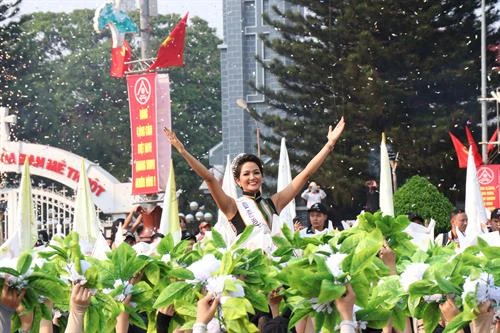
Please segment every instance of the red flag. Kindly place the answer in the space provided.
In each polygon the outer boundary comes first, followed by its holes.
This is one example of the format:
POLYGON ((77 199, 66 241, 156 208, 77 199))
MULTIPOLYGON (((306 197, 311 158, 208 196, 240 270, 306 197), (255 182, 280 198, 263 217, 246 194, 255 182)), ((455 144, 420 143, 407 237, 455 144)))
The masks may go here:
POLYGON ((471 146, 473 156, 475 161, 476 167, 478 167, 483 164, 481 155, 479 153, 477 145, 468 126, 465 126, 466 132, 467 137, 470 148, 471 146))
POLYGON ((498 127, 494 132, 489 141, 487 149, 488 153, 496 146, 496 143, 493 143, 497 141, 498 131, 498 127))
POLYGON ((129 66, 124 63, 130 61, 131 57, 131 50, 130 46, 125 39, 122 46, 118 47, 112 49, 112 59, 111 63, 110 74, 112 77, 116 77, 120 78, 124 76, 125 71, 129 70, 129 66))
POLYGON ((459 168, 467 168, 468 152, 466 147, 460 142, 458 138, 456 138, 450 131, 449 134, 456 152, 458 160, 459 168))
POLYGON ((174 28, 166 39, 161 43, 157 53, 157 57, 153 64, 147 69, 150 70, 157 68, 164 68, 172 66, 184 66, 184 45, 186 25, 188 14, 186 14, 178 23, 174 28))

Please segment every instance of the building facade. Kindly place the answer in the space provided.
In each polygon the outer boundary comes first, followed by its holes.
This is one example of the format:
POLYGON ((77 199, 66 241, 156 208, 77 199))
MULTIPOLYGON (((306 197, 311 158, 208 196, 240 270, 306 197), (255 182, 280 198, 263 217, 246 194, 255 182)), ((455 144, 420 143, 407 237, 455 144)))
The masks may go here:
POLYGON ((272 111, 266 104, 265 97, 250 86, 251 81, 258 87, 267 87, 275 90, 280 88, 279 83, 256 59, 256 57, 268 62, 276 56, 273 51, 266 47, 259 36, 265 35, 270 38, 280 38, 279 33, 271 26, 266 24, 263 19, 263 13, 267 14, 273 19, 278 18, 272 9, 275 5, 281 12, 294 8, 284 0, 223 0, 223 44, 219 45, 221 56, 221 79, 222 127, 223 141, 210 150, 210 165, 224 165, 228 154, 231 158, 243 152, 256 154, 257 150, 257 140, 256 129, 264 126, 251 117, 250 113, 237 104, 238 99, 244 100, 250 108, 260 113, 272 111))

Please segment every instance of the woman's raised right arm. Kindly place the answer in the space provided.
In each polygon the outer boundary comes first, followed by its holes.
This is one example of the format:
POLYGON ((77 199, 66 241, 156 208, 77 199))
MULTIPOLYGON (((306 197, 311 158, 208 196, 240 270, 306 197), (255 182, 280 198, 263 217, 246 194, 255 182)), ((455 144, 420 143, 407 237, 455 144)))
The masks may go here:
POLYGON ((228 219, 232 219, 236 215, 237 209, 234 199, 227 195, 223 190, 219 182, 213 174, 199 161, 187 151, 174 132, 164 127, 164 131, 172 146, 174 146, 179 153, 186 161, 196 174, 202 178, 207 184, 209 191, 211 194, 219 209, 225 214, 228 219))

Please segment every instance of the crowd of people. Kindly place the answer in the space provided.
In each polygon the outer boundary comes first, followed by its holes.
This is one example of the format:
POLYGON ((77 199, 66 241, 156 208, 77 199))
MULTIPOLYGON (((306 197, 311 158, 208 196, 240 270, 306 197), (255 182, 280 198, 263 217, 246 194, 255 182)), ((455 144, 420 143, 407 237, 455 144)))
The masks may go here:
MULTIPOLYGON (((219 182, 207 168, 191 155, 170 129, 164 129, 169 141, 190 166, 206 183, 217 206, 226 217, 237 242, 239 236, 244 235, 246 230, 252 231, 243 245, 252 250, 257 249, 272 256, 273 242, 271 235, 273 216, 278 215, 288 203, 306 187, 301 196, 307 201, 308 225, 295 220, 294 229, 304 240, 349 229, 349 224, 329 221, 328 208, 320 202, 325 198, 324 192, 315 182, 307 182, 332 152, 343 131, 345 124, 342 118, 334 129, 330 126, 327 136, 327 141, 318 153, 286 188, 266 198, 261 195, 264 172, 262 162, 258 157, 248 154, 237 155, 232 164, 233 176, 242 193, 240 198, 234 199, 224 192, 219 182), (254 229, 247 229, 250 224, 254 229)), ((282 285, 267 294, 268 312, 259 311, 249 318, 261 332, 287 332, 292 331, 300 333, 319 332, 323 327, 310 316, 304 316, 298 321, 293 319, 294 313, 287 300, 287 285, 282 285), (290 325, 291 319, 296 324, 290 325)), ((140 243, 158 245, 165 235, 160 235, 150 221, 160 215, 155 205, 134 208, 116 231, 122 230, 124 241, 134 248, 140 243)), ((334 307, 336 312, 326 311, 332 320, 338 320, 337 330, 343 333, 362 332, 398 332, 389 320, 383 328, 376 330, 365 327, 361 328, 356 320, 356 294, 351 284, 345 283, 345 292, 325 307, 334 307)), ((25 290, 12 288, 4 280, 0 301, 0 327, 3 333, 11 331, 11 319, 16 312, 20 322, 19 332, 30 332, 35 317, 22 307, 25 290)), ((219 295, 206 290, 205 294, 200 296, 197 304, 195 322, 186 330, 179 330, 175 332, 217 332, 221 330, 220 319, 213 316, 221 312, 221 306, 226 300, 219 295), (210 324, 214 321, 220 321, 215 330, 210 324)), ((82 281, 73 281, 71 287, 70 305, 64 332, 79 333, 84 331, 85 315, 89 308, 94 291, 82 281)), ((488 300, 478 304, 475 316, 463 330, 475 333, 500 332, 500 325, 494 311, 499 305, 488 300)), ((464 235, 467 224, 467 217, 464 211, 453 211, 450 219, 451 231, 437 236, 435 243, 441 246, 460 247, 460 235, 464 235)), ((443 302, 438 306, 441 312, 439 326, 432 332, 440 332, 460 314, 461 310, 452 295, 444 295, 443 302)), ((202 244, 211 238, 211 224, 201 222, 197 236, 186 230, 185 220, 181 218, 182 240, 202 244)), ((396 252, 385 242, 376 255, 385 266, 388 275, 398 275, 396 252)), ((156 314, 156 332, 166 332, 178 310, 171 304, 164 308, 159 308, 156 314)), ((116 332, 146 332, 131 323, 128 312, 122 309, 113 325, 116 332)), ((41 319, 39 332, 59 332, 61 328, 56 317, 52 320, 41 319)), ((424 322, 407 317, 404 332, 423 332, 424 322)), ((500 208, 492 212, 488 227, 498 233, 500 225, 500 208)), ((421 217, 412 214, 409 219, 418 224, 425 223, 421 217)), ((134 302, 130 294, 122 300, 125 308, 134 302)), ((129 281, 133 285, 142 278, 140 273, 129 281)), ((244 281, 248 278, 242 274, 239 278, 244 281)), ((236 282, 231 290, 238 290, 236 282)), ((112 248, 113 236, 109 239, 112 248)), ((46 300, 49 309, 51 300, 46 300)), ((372 189, 377 186, 371 183, 372 189)))

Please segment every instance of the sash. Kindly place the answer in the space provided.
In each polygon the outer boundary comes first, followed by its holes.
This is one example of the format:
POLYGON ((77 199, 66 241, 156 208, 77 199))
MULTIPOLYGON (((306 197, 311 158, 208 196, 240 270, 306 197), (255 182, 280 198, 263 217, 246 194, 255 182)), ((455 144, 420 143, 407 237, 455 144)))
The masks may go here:
POLYGON ((253 199, 243 196, 236 200, 236 205, 242 219, 246 225, 254 225, 255 229, 260 229, 265 232, 270 233, 270 228, 268 224, 263 215, 259 209, 256 203, 253 199))
MULTIPOLYGON (((254 225, 254 229, 251 235, 241 246, 241 247, 253 250, 256 249, 260 249, 269 254, 274 250, 274 247, 271 236, 271 231, 263 215, 260 211, 255 201, 250 198, 241 197, 235 200, 240 215, 245 225, 254 225)), ((235 241, 236 242, 241 235, 239 235, 235 241)))

